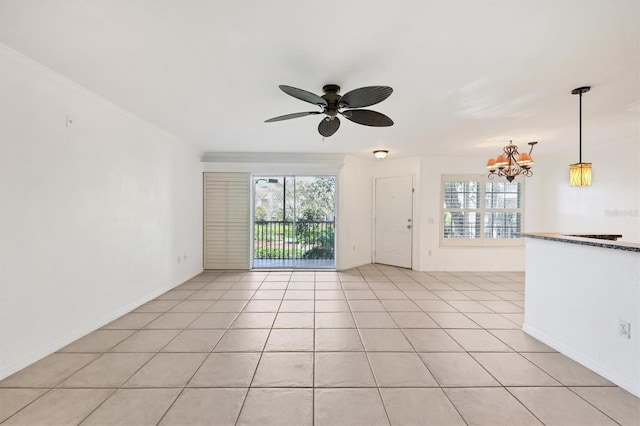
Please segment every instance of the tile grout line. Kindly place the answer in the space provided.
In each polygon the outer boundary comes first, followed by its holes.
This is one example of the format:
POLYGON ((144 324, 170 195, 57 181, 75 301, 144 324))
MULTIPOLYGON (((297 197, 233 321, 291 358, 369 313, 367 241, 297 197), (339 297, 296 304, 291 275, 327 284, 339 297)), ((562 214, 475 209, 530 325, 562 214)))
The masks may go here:
MULTIPOLYGON (((369 370, 373 378, 376 385, 376 389, 382 405, 388 424, 391 425, 391 420, 385 403, 384 402, 378 381, 373 369, 368 352, 364 346, 364 340, 360 332, 360 328, 357 323, 353 312, 350 306, 347 301, 347 305, 361 340, 363 346, 364 352, 367 362, 369 366, 369 370)), ((365 277, 363 275, 364 282, 370 287, 365 277)), ((341 281, 341 285, 343 288, 344 293, 344 288, 341 281)), ((381 303, 379 299, 375 299, 380 303, 381 303)))
MULTIPOLYGON (((214 300, 207 308, 184 328, 172 339, 163 346, 145 363, 118 388, 118 390, 123 389, 128 389, 121 387, 125 384, 146 365, 159 354, 163 352, 161 351, 166 347, 172 342, 183 332, 188 329, 188 327, 200 318, 215 302, 214 300)), ((164 412, 156 424, 159 424, 183 393, 188 384, 198 371, 204 363, 209 356, 205 356, 200 364, 194 371, 190 378, 186 381, 184 385, 178 394, 164 412)), ((203 288, 209 284, 205 284, 202 288, 195 292, 199 291, 203 288)), ((209 283, 213 282, 215 280, 211 280, 209 283)), ((226 292, 221 295, 222 297, 226 292)), ((215 347, 218 342, 216 342, 215 347)), ((105 400, 103 404, 107 401, 105 400)), ((99 408, 97 406, 96 410, 99 408)), ((87 420, 85 418, 83 421, 87 420)), ((168 313, 168 311, 164 313, 168 313)), ((139 330, 143 330, 144 328, 139 330)))
MULTIPOLYGON (((252 385, 258 370, 267 345, 276 319, 283 302, 284 298, 284 293, 283 297, 280 301, 278 308, 276 312, 276 317, 274 317, 274 322, 268 333, 263 345, 254 371, 248 385, 247 391, 241 405, 239 410, 234 424, 237 426, 241 416, 250 393, 251 389, 255 389, 252 385)), ((285 290, 285 294, 289 286, 291 276, 289 277, 287 287, 285 290)), ((261 283, 261 286, 266 280, 270 273, 269 273, 261 283)), ((249 303, 242 309, 244 310, 249 303)))
MULTIPOLYGON (((615 423, 619 425, 621 425, 621 423, 617 421, 610 416, 602 410, 600 409, 582 396, 576 392, 568 385, 564 386, 567 390, 571 392, 592 407, 610 419, 615 423)), ((573 386, 576 387, 580 387, 578 386, 573 386)), ((598 387, 600 386, 596 386, 594 387, 598 387)))
MULTIPOLYGON (((432 376, 438 385, 438 389, 443 393, 451 405, 465 423, 468 424, 466 420, 462 415, 458 408, 453 402, 447 392, 445 392, 445 391, 431 371, 426 363, 415 349, 415 346, 411 342, 406 336, 402 328, 400 328, 400 329, 402 333, 409 342, 412 347, 413 347, 415 352, 418 356, 420 360, 427 370, 432 376)), ((474 359, 474 361, 494 379, 499 385, 494 388, 502 388, 506 390, 507 390, 505 386, 498 380, 480 364, 474 359)), ((469 352, 452 336, 438 323, 436 321, 436 323, 439 327, 439 329, 443 331, 458 343, 465 352, 463 352, 470 356, 471 356, 469 352)), ((444 299, 440 299, 442 300, 449 305, 458 312, 463 314, 466 317, 463 312, 461 312, 456 308, 448 303, 448 301, 444 299)), ((487 330, 483 327, 476 323, 481 329, 486 331, 487 330)), ((392 320, 398 325, 394 318, 392 316, 392 320)), ((430 317, 427 312, 422 311, 426 314, 430 317)), ((405 295, 404 290, 400 289, 405 295)), ((471 321, 475 323, 475 321, 474 321, 469 318, 471 321)), ((409 296, 409 300, 413 300, 410 298, 409 296)), ((482 388, 484 387, 480 387, 478 388, 482 388)), ((468 388, 468 385, 467 387, 464 388, 468 388)))
MULTIPOLYGON (((194 371, 190 378, 186 381, 184 385, 178 394, 169 405, 161 416, 156 423, 157 425, 161 423, 168 413, 173 407, 180 398, 190 383, 209 357, 212 352, 222 338, 222 335, 218 340, 212 347, 206 356, 205 356, 200 364, 194 371)), ((183 331, 187 330, 187 328, 200 318, 215 303, 215 300, 201 313, 202 314, 193 320, 183 331)), ((179 333, 177 336, 164 346, 160 349, 159 353, 180 335, 179 333)), ((223 292, 222 296, 227 292, 223 292)))
MULTIPOLYGON (((448 394, 444 390, 439 382, 436 377, 429 368, 426 362, 420 356, 410 339, 409 340, 402 328, 400 328, 401 332, 405 338, 409 343, 414 350, 414 352, 418 357, 418 358, 432 377, 438 386, 437 388, 445 397, 450 404, 463 422, 468 425, 468 422, 464 418, 457 407, 450 398, 448 394)), ((425 315, 426 315, 439 326, 439 324, 429 316, 427 312, 424 311, 418 306, 425 315)), ((398 325, 396 320, 392 315, 392 320, 398 325)), ((408 297, 404 291, 402 292, 408 297)), ((408 300, 412 300, 410 296, 408 300)), ((439 329, 443 330, 441 327, 439 329)))
MULTIPOLYGON (((209 351, 209 355, 205 356, 199 366, 196 368, 191 376, 185 383, 176 397, 163 413, 157 423, 158 425, 163 420, 166 415, 175 404, 184 392, 190 382, 200 369, 219 342, 222 337, 222 335, 209 351)), ((161 351, 172 342, 183 332, 196 321, 204 315, 210 307, 224 296, 230 289, 226 289, 220 296, 220 298, 216 299, 192 321, 177 335, 155 353, 156 355, 163 352, 161 351)), ((198 290, 196 292, 201 290, 208 285, 214 282, 216 278, 214 278, 198 290)), ((148 362, 155 357, 154 355, 148 362)), ((226 332, 229 328, 225 329, 226 332)), ((168 311, 164 313, 170 313, 168 311)), ((127 381, 130 380, 131 376, 127 381)))
MULTIPOLYGON (((115 347, 140 331, 145 330, 145 327, 161 317, 170 311, 166 311, 160 314, 159 316, 145 324, 140 329, 132 329, 134 332, 129 336, 103 352, 95 359, 77 371, 61 381, 56 387, 49 390, 50 391, 54 389, 110 389, 108 388, 90 388, 86 387, 76 388, 59 388, 60 384, 67 380, 82 370, 95 362, 106 354, 115 353, 110 351, 115 348, 115 347)), ((114 388, 112 392, 99 404, 84 417, 78 424, 83 422, 102 406, 118 391, 123 389, 126 390, 130 388, 122 388, 126 383, 145 366, 165 347, 170 343, 168 342, 137 369, 122 382, 122 384, 114 388)), ((171 309, 187 299, 179 299, 178 303, 170 308, 171 309)), ((191 325, 199 316, 190 323, 191 325)), ((176 400, 182 392, 182 390, 176 398, 176 400)), ((175 337, 169 341, 171 342, 176 338, 175 337)), ((144 354, 148 354, 150 352, 143 352, 144 354)), ((129 352, 132 353, 141 353, 139 352, 129 352)), ((198 291, 196 289, 192 294, 198 291)), ((169 301, 173 299, 165 299, 169 301)), ((207 285, 206 283, 203 287, 207 285)), ((168 291, 175 290, 173 289, 168 291)), ((187 328, 183 329, 183 331, 187 328)))
MULTIPOLYGON (((500 385, 494 388, 501 388, 505 390, 515 398, 515 396, 507 389, 506 385, 502 384, 490 371, 488 371, 486 367, 480 363, 472 356, 472 352, 466 350, 458 340, 444 329, 442 330, 446 333, 464 349, 466 354, 472 358, 474 362, 500 385)), ((521 401, 516 398, 516 399, 520 404, 522 406, 529 412, 538 420, 543 424, 543 422, 535 416, 533 412, 526 407, 521 401)), ((455 408, 462 418, 462 415, 458 409, 450 398, 447 392, 443 391, 451 403, 455 408)), ((489 334, 493 336, 493 334, 479 324, 478 324, 483 331, 489 332, 489 334)), ((505 345, 514 351, 514 353, 518 353, 518 352, 505 343, 505 345)), ((496 352, 499 353, 504 353, 502 352, 496 352)), ((466 317, 464 313, 462 314, 466 317)), ((463 388, 468 388, 467 386, 463 388)))

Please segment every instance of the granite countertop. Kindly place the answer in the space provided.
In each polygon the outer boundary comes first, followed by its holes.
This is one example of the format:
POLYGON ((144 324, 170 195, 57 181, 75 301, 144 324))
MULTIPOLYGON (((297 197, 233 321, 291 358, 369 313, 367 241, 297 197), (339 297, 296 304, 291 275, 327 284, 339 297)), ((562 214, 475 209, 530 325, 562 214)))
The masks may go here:
POLYGON ((576 236, 576 234, 544 233, 525 233, 522 235, 526 238, 542 239, 545 240, 563 242, 573 244, 584 245, 619 250, 635 252, 640 252, 640 244, 627 242, 622 242, 608 239, 614 237, 622 237, 618 234, 600 234, 594 233, 590 234, 580 234, 581 236, 576 236), (589 235, 591 238, 583 236, 585 235, 589 235))
POLYGON ((623 238, 621 234, 566 234, 566 236, 567 236, 596 239, 615 241, 619 238, 623 238))

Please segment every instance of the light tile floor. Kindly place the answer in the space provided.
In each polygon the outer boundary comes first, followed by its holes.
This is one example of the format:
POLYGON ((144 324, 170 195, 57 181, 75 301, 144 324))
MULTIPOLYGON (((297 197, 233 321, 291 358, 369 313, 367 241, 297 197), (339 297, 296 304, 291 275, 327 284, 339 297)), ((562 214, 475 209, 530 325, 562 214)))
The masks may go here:
POLYGON ((524 302, 524 275, 520 273, 448 272, 425 273, 379 265, 369 265, 344 272, 240 272, 208 271, 0 382, 0 422, 9 425, 213 425, 469 425, 640 425, 640 400, 521 331, 524 302))

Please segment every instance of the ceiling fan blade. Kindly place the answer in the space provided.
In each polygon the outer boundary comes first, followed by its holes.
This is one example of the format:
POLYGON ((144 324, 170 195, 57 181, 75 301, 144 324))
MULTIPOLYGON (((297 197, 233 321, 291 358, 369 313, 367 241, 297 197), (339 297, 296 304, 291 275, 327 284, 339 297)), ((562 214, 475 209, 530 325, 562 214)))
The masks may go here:
POLYGON ((329 137, 333 135, 337 131, 340 126, 340 121, 338 117, 334 117, 331 121, 326 118, 323 118, 318 127, 318 130, 321 135, 325 137, 329 137))
POLYGON ((286 93, 296 98, 312 104, 321 106, 326 107, 328 103, 323 98, 313 93, 304 90, 289 86, 284 85, 280 85, 279 88, 286 93))
POLYGON ((369 106, 379 103, 389 97, 393 91, 392 87, 384 86, 369 86, 356 89, 348 92, 342 96, 338 102, 338 108, 357 108, 369 106))
POLYGON ((384 127, 391 126, 395 123, 390 118, 385 115, 375 111, 369 110, 347 110, 342 113, 343 116, 353 122, 364 125, 378 127, 384 127))
POLYGON ((318 111, 313 111, 311 112, 304 112, 294 113, 276 117, 266 120, 265 121, 266 123, 273 122, 281 121, 290 119, 302 117, 310 115, 322 114, 318 111))

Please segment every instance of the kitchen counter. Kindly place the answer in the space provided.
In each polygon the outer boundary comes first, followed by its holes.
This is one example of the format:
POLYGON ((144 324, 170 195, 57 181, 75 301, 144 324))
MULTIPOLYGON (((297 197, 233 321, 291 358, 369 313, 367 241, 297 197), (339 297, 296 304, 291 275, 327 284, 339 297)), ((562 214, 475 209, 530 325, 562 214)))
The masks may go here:
POLYGON ((556 233, 526 233, 525 238, 526 264, 525 269, 525 317, 522 330, 637 396, 640 396, 640 244, 618 241, 580 237, 556 233), (621 324, 630 331, 628 335, 620 333, 621 324))
POLYGON ((571 244, 585 245, 612 249, 617 250, 631 251, 640 252, 640 244, 613 240, 609 239, 614 237, 621 238, 623 235, 615 234, 582 234, 578 235, 572 234, 548 233, 525 233, 524 238, 532 238, 553 241, 558 241, 571 244))

